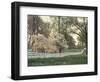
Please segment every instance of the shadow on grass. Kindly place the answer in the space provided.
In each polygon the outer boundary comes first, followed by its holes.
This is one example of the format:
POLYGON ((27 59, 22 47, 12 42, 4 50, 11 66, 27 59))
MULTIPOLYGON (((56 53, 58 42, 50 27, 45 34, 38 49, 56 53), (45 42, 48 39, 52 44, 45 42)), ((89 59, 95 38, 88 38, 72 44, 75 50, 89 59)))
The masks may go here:
POLYGON ((69 65, 82 64, 87 64, 88 63, 87 60, 87 55, 73 55, 69 56, 62 57, 54 58, 34 58, 28 59, 28 66, 43 66, 56 65, 69 65))

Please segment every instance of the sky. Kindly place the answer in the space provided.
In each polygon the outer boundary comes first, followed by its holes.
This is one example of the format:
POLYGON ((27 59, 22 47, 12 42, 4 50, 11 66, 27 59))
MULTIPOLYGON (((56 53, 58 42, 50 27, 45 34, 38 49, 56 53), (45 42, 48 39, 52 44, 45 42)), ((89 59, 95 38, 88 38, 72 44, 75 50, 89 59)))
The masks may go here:
POLYGON ((46 22, 53 22, 51 21, 49 16, 40 16, 43 21, 46 22))

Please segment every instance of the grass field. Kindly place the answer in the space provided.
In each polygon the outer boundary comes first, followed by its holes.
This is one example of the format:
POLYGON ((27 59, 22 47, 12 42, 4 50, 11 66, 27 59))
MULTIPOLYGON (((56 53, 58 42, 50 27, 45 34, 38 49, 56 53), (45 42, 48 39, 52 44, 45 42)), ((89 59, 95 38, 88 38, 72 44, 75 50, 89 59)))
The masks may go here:
POLYGON ((41 66, 54 65, 73 65, 77 64, 75 65, 80 64, 87 64, 88 63, 87 60, 87 55, 83 55, 82 54, 78 55, 72 55, 63 57, 49 58, 34 58, 28 59, 28 66, 41 66))

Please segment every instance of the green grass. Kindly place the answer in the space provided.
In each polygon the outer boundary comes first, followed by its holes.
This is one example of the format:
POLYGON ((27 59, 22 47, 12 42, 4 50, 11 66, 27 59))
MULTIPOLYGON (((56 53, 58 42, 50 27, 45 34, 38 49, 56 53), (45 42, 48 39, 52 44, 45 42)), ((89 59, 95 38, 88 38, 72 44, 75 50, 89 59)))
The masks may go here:
POLYGON ((87 60, 87 56, 85 55, 72 55, 70 56, 63 57, 55 58, 36 58, 28 59, 28 66, 42 66, 55 65, 69 65, 82 64, 87 64, 88 63, 87 60))

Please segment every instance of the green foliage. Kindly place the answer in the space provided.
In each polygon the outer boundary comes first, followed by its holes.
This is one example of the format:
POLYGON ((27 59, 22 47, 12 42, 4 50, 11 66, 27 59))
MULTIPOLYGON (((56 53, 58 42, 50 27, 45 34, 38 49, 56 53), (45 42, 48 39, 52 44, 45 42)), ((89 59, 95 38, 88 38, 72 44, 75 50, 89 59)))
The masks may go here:
POLYGON ((75 55, 69 56, 68 56, 60 58, 34 58, 36 59, 32 58, 34 59, 29 59, 28 62, 28 66, 40 66, 53 65, 70 65, 83 64, 87 64, 88 63, 87 60, 87 56, 85 55, 83 55, 79 54, 81 55, 77 55, 73 56, 75 55))

